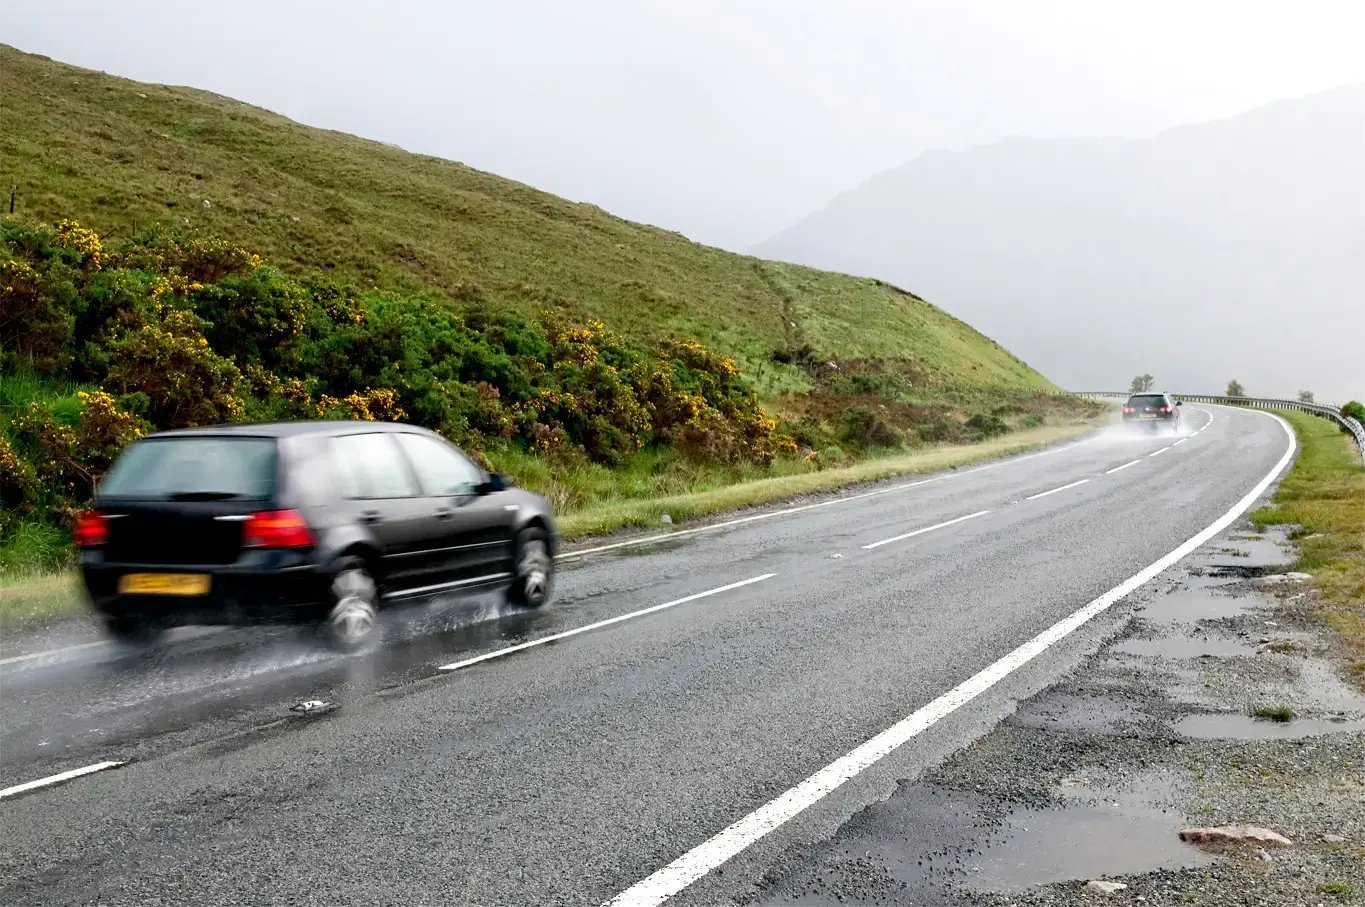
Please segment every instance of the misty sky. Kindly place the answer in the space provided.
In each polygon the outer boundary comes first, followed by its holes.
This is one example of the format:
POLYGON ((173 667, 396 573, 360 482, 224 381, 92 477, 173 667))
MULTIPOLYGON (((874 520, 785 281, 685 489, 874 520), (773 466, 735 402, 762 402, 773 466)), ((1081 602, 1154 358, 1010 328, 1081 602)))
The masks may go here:
POLYGON ((1353 0, 1284 2, 1029 0, 889 0, 724 2, 713 0, 427 2, 335 0, 209 4, 123 0, 118 3, 46 1, 0 5, 0 41, 57 59, 142 80, 193 85, 245 100, 313 125, 343 130, 456 160, 716 244, 745 250, 873 174, 934 148, 960 148, 1015 135, 1145 135, 1170 125, 1228 115, 1269 101, 1365 80, 1365 6, 1353 0))

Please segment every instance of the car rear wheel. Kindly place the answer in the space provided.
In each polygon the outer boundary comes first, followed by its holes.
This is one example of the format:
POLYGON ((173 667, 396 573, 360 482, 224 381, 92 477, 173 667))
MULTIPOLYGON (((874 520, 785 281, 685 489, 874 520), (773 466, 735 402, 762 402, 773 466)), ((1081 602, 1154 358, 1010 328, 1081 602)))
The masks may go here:
POLYGON ((106 630, 118 643, 137 648, 147 648, 153 645, 165 631, 165 625, 138 616, 112 616, 105 619, 106 630))
POLYGON ((325 623, 326 635, 333 646, 344 651, 355 651, 378 635, 377 586, 366 564, 358 559, 346 559, 336 572, 330 586, 331 607, 325 623))
POLYGON ((515 549, 515 574, 508 596, 510 602, 516 605, 534 608, 542 606, 549 600, 553 577, 553 562, 544 530, 529 527, 518 534, 515 549))

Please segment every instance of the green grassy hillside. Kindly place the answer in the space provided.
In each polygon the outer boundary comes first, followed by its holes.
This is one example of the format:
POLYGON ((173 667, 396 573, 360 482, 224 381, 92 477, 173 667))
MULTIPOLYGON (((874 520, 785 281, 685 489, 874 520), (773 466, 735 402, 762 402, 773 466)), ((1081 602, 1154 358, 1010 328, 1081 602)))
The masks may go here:
POLYGON ((618 219, 591 205, 577 204, 454 162, 408 153, 386 144, 301 125, 258 108, 200 90, 138 83, 0 47, 0 178, 18 185, 18 215, 50 223, 73 217, 115 239, 159 223, 240 242, 289 272, 320 270, 383 289, 407 292, 435 287, 452 299, 528 314, 554 304, 581 318, 598 317, 615 331, 644 342, 669 333, 696 339, 734 357, 766 401, 809 389, 819 379, 797 361, 774 362, 773 351, 806 349, 806 360, 898 360, 911 402, 937 402, 983 388, 1053 391, 1051 383, 995 343, 922 299, 876 282, 751 258, 696 244, 675 233, 618 219))

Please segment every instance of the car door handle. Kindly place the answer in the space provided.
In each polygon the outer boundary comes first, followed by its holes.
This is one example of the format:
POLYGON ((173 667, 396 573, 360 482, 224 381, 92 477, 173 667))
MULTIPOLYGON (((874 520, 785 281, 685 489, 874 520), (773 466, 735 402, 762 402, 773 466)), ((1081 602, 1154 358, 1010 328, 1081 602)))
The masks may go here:
POLYGON ((434 517, 439 520, 445 520, 450 518, 454 512, 452 509, 444 507, 435 508, 434 517))
POLYGON ((376 510, 369 510, 362 512, 361 517, 362 522, 369 524, 376 524, 382 521, 382 518, 380 512, 376 510))

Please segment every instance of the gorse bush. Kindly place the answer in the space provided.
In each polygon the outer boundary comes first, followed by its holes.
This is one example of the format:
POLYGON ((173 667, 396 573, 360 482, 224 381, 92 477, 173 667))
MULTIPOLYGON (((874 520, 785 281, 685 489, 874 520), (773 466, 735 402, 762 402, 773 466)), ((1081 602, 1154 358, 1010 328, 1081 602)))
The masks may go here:
POLYGON ((863 446, 886 447, 900 444, 900 435, 885 421, 883 416, 865 406, 853 405, 843 411, 840 422, 840 435, 842 440, 863 446))
POLYGON ((415 421, 473 448, 501 445, 558 459, 613 465, 649 446, 668 445, 705 462, 766 464, 796 448, 763 411, 732 360, 689 340, 666 339, 651 347, 625 341, 596 320, 580 323, 552 310, 535 320, 482 310, 460 313, 439 299, 372 292, 322 278, 298 280, 271 267, 249 251, 226 243, 147 233, 115 249, 81 225, 35 226, 10 219, 0 222, 0 372, 100 387, 52 405, 7 411, 0 426, 0 499, 15 516, 65 512, 89 496, 95 480, 122 446, 145 431, 255 419, 324 418, 415 421))
POLYGON ((1010 426, 998 415, 992 414, 977 414, 970 417, 965 424, 970 431, 981 437, 988 438, 1004 434, 1010 430, 1010 426))

